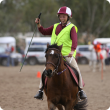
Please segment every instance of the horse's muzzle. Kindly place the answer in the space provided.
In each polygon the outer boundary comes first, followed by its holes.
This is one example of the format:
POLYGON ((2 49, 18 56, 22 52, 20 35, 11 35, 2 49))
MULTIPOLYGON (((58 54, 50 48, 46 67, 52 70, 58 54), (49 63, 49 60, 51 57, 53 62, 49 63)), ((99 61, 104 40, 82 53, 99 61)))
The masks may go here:
POLYGON ((50 69, 44 71, 45 76, 50 77, 48 78, 52 77, 52 70, 50 69))

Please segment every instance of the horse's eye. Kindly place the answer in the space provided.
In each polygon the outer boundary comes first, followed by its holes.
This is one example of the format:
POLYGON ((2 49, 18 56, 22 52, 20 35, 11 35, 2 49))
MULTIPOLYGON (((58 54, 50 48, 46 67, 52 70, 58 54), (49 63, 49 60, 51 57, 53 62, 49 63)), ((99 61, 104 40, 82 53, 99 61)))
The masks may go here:
POLYGON ((58 58, 58 56, 59 55, 55 54, 55 58, 58 58))

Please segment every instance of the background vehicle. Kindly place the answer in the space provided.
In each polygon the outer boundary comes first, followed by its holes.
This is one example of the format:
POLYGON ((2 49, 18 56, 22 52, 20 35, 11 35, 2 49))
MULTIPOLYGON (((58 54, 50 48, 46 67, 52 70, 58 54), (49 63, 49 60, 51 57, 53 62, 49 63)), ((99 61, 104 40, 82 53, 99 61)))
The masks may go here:
POLYGON ((5 49, 2 47, 0 47, 0 65, 6 66, 7 64, 7 59, 8 55, 5 54, 5 49))
POLYGON ((110 65, 110 43, 106 44, 106 45, 108 49, 108 57, 105 61, 106 65, 110 65))
POLYGON ((30 64, 31 65, 40 64, 44 64, 46 60, 45 57, 45 55, 46 45, 31 45, 29 49, 28 48, 27 46, 26 50, 25 48, 24 55, 25 53, 24 58, 27 52, 27 49, 28 51, 28 53, 26 59, 26 63, 30 64))
MULTIPOLYGON (((5 48, 1 47, 0 48, 0 65, 5 66, 7 66, 7 58, 10 56, 5 53, 5 48)), ((10 55, 11 56, 9 57, 14 59, 14 64, 16 67, 19 63, 20 61, 21 63, 22 55, 18 53, 13 53, 10 55)), ((11 60, 10 63, 11 65, 11 60)))
POLYGON ((107 51, 108 48, 107 55, 108 53, 106 60, 105 58, 105 63, 106 65, 110 65, 110 38, 97 38, 93 40, 99 42, 102 44, 103 44, 103 45, 107 51))
MULTIPOLYGON (((77 62, 80 64, 88 64, 90 59, 91 59, 91 51, 89 49, 89 45, 78 45, 76 51, 77 51, 76 58, 77 62)), ((94 59, 95 61, 96 57, 95 50, 92 54, 92 59, 94 59)))
POLYGON ((0 37, 0 46, 4 47, 6 49, 7 48, 7 44, 9 44, 9 47, 13 46, 14 48, 14 52, 16 52, 16 39, 15 38, 11 36, 6 36, 8 37, 0 37))
POLYGON ((20 61, 21 63, 22 58, 22 54, 18 53, 16 53, 16 41, 14 37, 9 36, 5 37, 0 37, 0 64, 4 66, 7 66, 7 57, 8 57, 10 56, 5 53, 7 46, 8 43, 10 48, 12 45, 14 47, 14 51, 11 53, 10 57, 14 59, 14 62, 15 66, 19 64, 20 61))
POLYGON ((29 46, 30 42, 31 42, 31 45, 48 45, 46 44, 51 42, 51 37, 34 37, 33 40, 32 37, 26 37, 28 38, 24 38, 25 42, 25 47, 29 46), (32 38, 32 42, 31 41, 31 40, 32 38))
MULTIPOLYGON (((89 48, 90 45, 78 45, 76 51, 77 51, 76 58, 77 62, 81 64, 88 64, 89 62, 89 60, 97 60, 95 50, 94 52, 94 48, 91 52, 89 48)), ((106 48, 109 48, 108 57, 109 58, 105 59, 105 64, 108 64, 106 65, 110 64, 110 38, 97 38, 93 40, 99 42, 102 44, 102 48, 106 50, 108 49, 106 48)))
POLYGON ((47 47, 47 43, 51 44, 50 43, 51 41, 51 37, 34 37, 31 44, 29 49, 28 50, 29 45, 32 38, 28 37, 29 38, 25 38, 25 43, 26 47, 24 51, 24 57, 23 55, 24 59, 27 52, 27 50, 29 51, 28 52, 25 63, 32 65, 39 64, 44 64, 46 60, 45 57, 45 50, 47 47))
POLYGON ((109 52, 108 53, 110 58, 110 43, 108 44, 107 45, 107 46, 109 50, 109 52))

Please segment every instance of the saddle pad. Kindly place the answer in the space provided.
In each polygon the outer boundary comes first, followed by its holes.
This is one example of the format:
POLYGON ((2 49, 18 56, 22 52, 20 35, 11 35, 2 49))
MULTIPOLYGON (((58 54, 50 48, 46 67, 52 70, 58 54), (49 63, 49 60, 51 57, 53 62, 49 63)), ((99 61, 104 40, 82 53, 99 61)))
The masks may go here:
POLYGON ((69 70, 71 74, 75 80, 75 81, 77 84, 78 86, 78 80, 74 72, 70 66, 65 63, 69 70))
MULTIPOLYGON (((68 68, 70 71, 70 72, 75 80, 77 84, 78 85, 79 85, 78 82, 78 80, 74 72, 70 66, 65 63, 68 68)), ((83 80, 82 78, 82 81, 83 86, 84 88, 85 84, 83 80)))

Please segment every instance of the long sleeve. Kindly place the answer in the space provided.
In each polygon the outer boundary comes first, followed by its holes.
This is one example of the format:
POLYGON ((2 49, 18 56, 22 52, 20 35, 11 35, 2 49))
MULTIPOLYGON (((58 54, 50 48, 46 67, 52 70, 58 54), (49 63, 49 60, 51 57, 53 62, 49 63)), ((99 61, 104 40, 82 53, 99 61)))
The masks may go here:
POLYGON ((53 27, 53 25, 47 28, 43 28, 43 26, 42 26, 39 28, 38 28, 40 32, 44 35, 52 35, 53 27))
POLYGON ((76 49, 77 45, 77 34, 74 26, 71 30, 71 35, 72 43, 71 50, 75 51, 74 50, 76 49))

